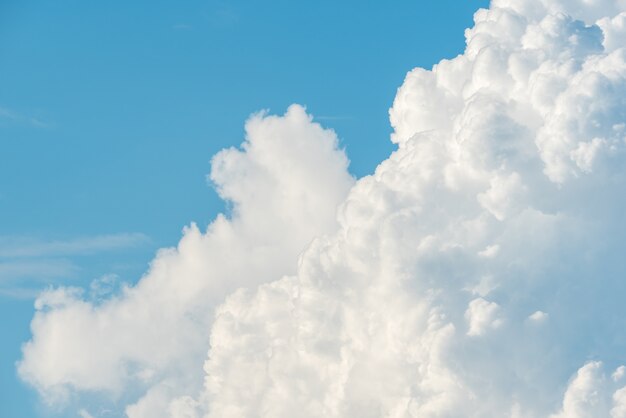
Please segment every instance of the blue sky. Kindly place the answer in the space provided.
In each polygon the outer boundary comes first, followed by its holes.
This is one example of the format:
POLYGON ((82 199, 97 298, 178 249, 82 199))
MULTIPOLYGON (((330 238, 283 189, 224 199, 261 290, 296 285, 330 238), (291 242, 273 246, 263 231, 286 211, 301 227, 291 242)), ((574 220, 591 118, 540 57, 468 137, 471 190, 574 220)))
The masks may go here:
POLYGON ((301 103, 325 126, 335 129, 351 161, 351 170, 357 177, 369 173, 393 148, 388 138, 391 131, 387 111, 407 71, 417 66, 429 68, 439 59, 458 55, 464 48, 463 29, 471 25, 473 12, 488 2, 447 0, 434 2, 332 2, 156 1, 152 2, 6 1, 0 5, 0 217, 0 313, 4 338, 0 347, 0 408, 6 417, 47 416, 51 413, 37 404, 35 394, 16 379, 14 364, 20 357, 20 344, 28 339, 34 293, 39 289, 60 284, 87 286, 93 279, 112 274, 130 283, 139 279, 157 248, 176 245, 182 227, 194 221, 203 227, 224 207, 206 181, 211 156, 222 148, 239 144, 243 138, 243 123, 250 114, 264 108, 280 114, 292 103, 301 103))

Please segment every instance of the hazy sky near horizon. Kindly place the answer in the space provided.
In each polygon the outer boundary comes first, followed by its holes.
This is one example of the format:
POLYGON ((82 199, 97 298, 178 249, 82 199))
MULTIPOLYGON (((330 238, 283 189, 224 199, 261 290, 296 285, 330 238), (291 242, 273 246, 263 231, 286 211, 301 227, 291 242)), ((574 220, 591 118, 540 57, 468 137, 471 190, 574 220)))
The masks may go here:
MULTIPOLYGON (((135 283, 144 273, 157 248, 177 245, 183 226, 196 222, 204 228, 224 207, 207 180, 210 159, 219 149, 240 144, 244 137, 244 121, 253 113, 264 109, 281 114, 293 103, 302 103, 323 126, 334 129, 351 162, 349 170, 356 178, 370 173, 392 150, 388 112, 398 87, 409 70, 419 65, 428 68, 441 59, 454 57, 464 49, 464 28, 471 26, 473 11, 488 4, 484 1, 396 2, 316 2, 174 1, 88 3, 76 1, 4 1, 0 6, 0 213, 4 221, 0 223, 0 314, 3 332, 0 353, 0 411, 8 416, 57 416, 38 401, 35 392, 17 378, 15 368, 21 344, 29 340, 34 298, 43 287, 66 285, 88 287, 95 278, 135 283)), ((76 416, 62 410, 58 416, 76 416)))

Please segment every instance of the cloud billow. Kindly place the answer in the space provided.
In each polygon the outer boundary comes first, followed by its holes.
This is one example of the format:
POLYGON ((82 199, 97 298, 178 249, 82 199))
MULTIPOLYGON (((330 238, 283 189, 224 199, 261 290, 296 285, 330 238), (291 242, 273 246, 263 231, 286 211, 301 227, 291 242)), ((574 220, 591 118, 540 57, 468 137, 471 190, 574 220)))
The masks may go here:
POLYGON ((626 263, 624 259, 626 167, 626 3, 619 1, 494 0, 489 10, 477 11, 464 54, 437 64, 432 70, 411 70, 398 91, 390 116, 398 149, 371 174, 354 183, 346 172, 347 162, 332 133, 315 124, 300 106, 292 106, 283 117, 255 115, 247 123, 248 138, 242 149, 225 150, 214 158, 212 176, 222 197, 234 203, 232 219, 219 216, 204 234, 190 226, 176 250, 163 250, 138 285, 96 307, 74 290, 62 288, 42 295, 33 324, 33 339, 25 346, 20 375, 54 402, 69 393, 96 390, 115 394, 133 387, 144 392, 125 409, 129 417, 517 417, 626 417, 625 332, 626 263))

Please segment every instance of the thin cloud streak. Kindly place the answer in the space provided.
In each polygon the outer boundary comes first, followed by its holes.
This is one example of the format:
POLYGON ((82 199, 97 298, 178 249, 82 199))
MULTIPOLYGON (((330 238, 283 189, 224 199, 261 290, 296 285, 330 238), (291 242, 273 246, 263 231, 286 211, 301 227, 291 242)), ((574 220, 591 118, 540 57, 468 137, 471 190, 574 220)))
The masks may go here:
POLYGON ((0 283, 8 282, 16 280, 25 280, 46 281, 51 279, 68 278, 75 276, 79 269, 75 264, 68 260, 64 259, 38 259, 36 260, 24 260, 0 262, 0 283))
POLYGON ((0 257, 9 258, 71 256, 90 255, 96 253, 137 247, 146 244, 150 242, 150 238, 144 234, 138 233, 120 233, 88 237, 84 237, 67 240, 44 240, 28 237, 0 237, 0 257))
POLYGON ((35 117, 31 116, 27 116, 19 113, 11 109, 4 107, 0 107, 0 126, 3 120, 11 123, 18 124, 24 124, 33 126, 39 128, 48 128, 52 126, 52 125, 35 117))
POLYGON ((0 296, 18 299, 31 299, 35 297, 43 290, 43 286, 63 283, 69 280, 74 280, 78 278, 82 270, 78 262, 73 258, 78 257, 130 249, 139 247, 147 244, 151 241, 149 237, 140 233, 120 233, 87 237, 82 237, 65 240, 44 240, 39 238, 19 236, 8 236, 0 237, 0 296))

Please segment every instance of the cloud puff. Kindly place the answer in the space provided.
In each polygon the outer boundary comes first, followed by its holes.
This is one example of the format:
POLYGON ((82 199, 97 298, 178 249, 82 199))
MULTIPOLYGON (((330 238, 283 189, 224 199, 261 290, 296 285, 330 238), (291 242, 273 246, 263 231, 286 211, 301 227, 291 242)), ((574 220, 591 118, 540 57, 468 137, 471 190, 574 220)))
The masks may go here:
POLYGON ((397 150, 370 175, 352 183, 333 134, 312 123, 301 108, 292 106, 284 117, 256 115, 247 124, 248 139, 242 150, 226 150, 214 158, 212 176, 221 195, 234 203, 232 220, 219 216, 204 235, 190 226, 176 250, 163 250, 138 285, 97 306, 80 298, 76 290, 62 289, 42 295, 33 324, 33 340, 26 345, 20 374, 45 395, 61 389, 119 391, 137 384, 147 393, 125 410, 131 418, 160 416, 255 417, 575 417, 624 416, 626 401, 624 380, 626 263, 623 256, 626 217, 626 38, 622 38, 624 1, 494 0, 489 10, 477 11, 464 54, 428 69, 412 70, 399 90, 390 113, 397 150), (196 367, 204 356, 204 385, 196 367))
POLYGON ((151 410, 148 404, 153 392, 181 394, 202 383, 202 361, 206 354, 213 309, 228 294, 240 287, 253 286, 296 271, 298 253, 318 233, 330 232, 336 228, 335 211, 354 181, 346 170, 349 161, 338 147, 335 133, 314 124, 301 106, 291 106, 283 117, 256 114, 246 123, 246 140, 241 148, 224 150, 213 158, 211 176, 221 196, 233 204, 230 219, 220 214, 203 234, 194 224, 186 228, 177 248, 162 249, 153 261, 149 272, 133 287, 126 287, 117 295, 106 300, 92 300, 79 289, 61 288, 43 293, 36 302, 37 311, 32 323, 33 339, 24 346, 19 371, 22 378, 34 386, 52 403, 68 401, 73 391, 106 391, 117 397, 152 387, 145 400, 128 411, 133 416, 151 410))

